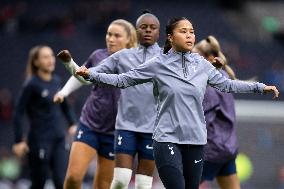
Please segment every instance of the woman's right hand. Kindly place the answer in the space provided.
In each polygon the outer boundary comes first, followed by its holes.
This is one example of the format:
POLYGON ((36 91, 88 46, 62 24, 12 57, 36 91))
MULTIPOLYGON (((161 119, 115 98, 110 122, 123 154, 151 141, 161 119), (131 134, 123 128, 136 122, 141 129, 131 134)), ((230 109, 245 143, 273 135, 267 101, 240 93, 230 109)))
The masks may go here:
POLYGON ((265 93, 271 92, 275 94, 274 95, 273 99, 274 99, 278 98, 280 93, 279 93, 278 89, 274 86, 265 86, 263 90, 264 94, 265 93))
POLYGON ((20 158, 24 156, 25 154, 29 152, 29 148, 26 142, 24 141, 17 143, 13 145, 12 149, 16 156, 20 158))
POLYGON ((63 102, 65 97, 64 96, 64 95, 59 92, 58 92, 54 95, 53 100, 53 102, 58 104, 63 102))
POLYGON ((67 50, 64 50, 60 51, 57 55, 57 56, 61 61, 66 62, 70 62, 72 58, 71 53, 67 50))
POLYGON ((85 78, 88 78, 89 76, 89 69, 84 66, 79 67, 76 71, 76 74, 85 78))

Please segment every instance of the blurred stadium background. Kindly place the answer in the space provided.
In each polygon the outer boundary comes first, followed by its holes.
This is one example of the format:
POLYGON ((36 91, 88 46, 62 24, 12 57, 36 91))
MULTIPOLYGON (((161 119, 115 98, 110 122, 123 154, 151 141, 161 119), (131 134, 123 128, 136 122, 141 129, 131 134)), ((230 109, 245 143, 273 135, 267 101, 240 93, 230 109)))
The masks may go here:
MULTIPOLYGON (((24 80, 24 73, 28 52, 31 47, 38 44, 46 44, 52 47, 56 54, 60 49, 69 49, 77 62, 82 64, 94 49, 105 47, 105 34, 107 27, 112 20, 121 18, 131 21, 134 25, 136 19, 144 9, 151 10, 161 21, 161 33, 159 43, 162 47, 165 39, 164 29, 167 19, 176 16, 186 16, 193 22, 196 34, 197 42, 208 35, 214 35, 220 40, 222 48, 238 78, 243 79, 255 78, 264 83, 277 85, 281 92, 284 93, 284 1, 276 0, 178 0, 171 1, 165 0, 140 1, 134 0, 65 0, 58 1, 52 0, 47 1, 33 0, 0 0, 0 73, 1 77, 0 84, 0 189, 25 189, 29 185, 27 164, 25 159, 19 160, 13 157, 11 146, 13 142, 12 125, 11 121, 13 112, 13 106, 21 85, 24 80)), ((249 189, 284 189, 284 102, 282 97, 276 101, 270 101, 272 96, 266 95, 243 95, 236 95, 238 137, 240 146, 239 151, 245 154, 246 160, 240 163, 244 171, 242 175, 242 188, 249 189)), ((73 94, 70 98, 78 116, 90 88, 86 87, 73 94)), ((59 62, 55 70, 65 82, 70 75, 59 62)), ((84 188, 90 188, 95 165, 92 165, 86 179, 84 188)), ((161 188, 160 179, 156 176, 154 188, 161 188)), ((51 183, 47 183, 46 188, 53 188, 51 183)), ((207 188, 217 188, 215 183, 207 188)))

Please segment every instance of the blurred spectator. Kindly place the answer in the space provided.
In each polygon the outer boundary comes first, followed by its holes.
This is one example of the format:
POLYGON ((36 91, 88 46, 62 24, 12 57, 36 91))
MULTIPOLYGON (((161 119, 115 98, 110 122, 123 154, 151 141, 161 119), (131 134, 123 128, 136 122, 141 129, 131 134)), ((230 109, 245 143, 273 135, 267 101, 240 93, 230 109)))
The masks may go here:
POLYGON ((45 32, 49 30, 58 30, 61 35, 65 38, 70 38, 74 32, 75 27, 74 23, 80 21, 90 23, 97 28, 106 28, 106 24, 115 19, 127 16, 130 10, 130 0, 97 0, 99 1, 84 0, 80 1, 78 0, 74 2, 64 1, 64 6, 57 4, 45 2, 39 5, 39 2, 27 3, 27 1, 11 2, 8 4, 0 6, 0 29, 6 34, 14 34, 18 32, 45 32), (52 10, 48 9, 52 5, 52 10))
POLYGON ((19 1, 19 2, 7 4, 2 6, 2 8, 0 5, 0 30, 1 30, 6 34, 11 34, 9 35, 15 34, 18 32, 19 26, 19 17, 26 12, 27 5, 25 1, 19 1))
POLYGON ((284 165, 282 165, 279 170, 279 189, 284 189, 284 165))
POLYGON ((13 157, 8 149, 4 147, 1 147, 0 150, 0 178, 2 179, 13 180, 17 179, 20 173, 20 165, 19 160, 13 157))
POLYGON ((0 88, 0 122, 5 123, 10 123, 12 118, 12 99, 11 92, 10 90, 6 88, 2 88, 1 90, 0 88))

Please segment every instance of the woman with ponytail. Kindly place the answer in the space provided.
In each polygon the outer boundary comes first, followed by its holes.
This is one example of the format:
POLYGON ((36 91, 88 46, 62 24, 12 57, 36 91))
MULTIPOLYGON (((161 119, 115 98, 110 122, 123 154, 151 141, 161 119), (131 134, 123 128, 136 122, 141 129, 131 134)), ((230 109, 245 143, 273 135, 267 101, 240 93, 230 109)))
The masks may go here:
MULTIPOLYGON (((84 177, 91 161, 96 158, 97 164, 94 178, 93 187, 101 189, 109 189, 113 178, 114 162, 114 136, 115 124, 117 113, 118 100, 120 97, 120 93, 119 89, 107 89, 99 88, 95 85, 94 85, 91 92, 86 101, 82 110, 79 126, 73 143, 72 144, 67 172, 65 178, 64 189, 77 189, 81 188, 84 177)), ((137 37, 135 27, 129 22, 122 19, 112 21, 107 30, 105 39, 107 48, 97 49, 93 52, 87 60, 84 65, 89 68, 90 67, 99 66, 101 61, 120 50, 132 48, 137 46, 137 37)), ((82 78, 72 76, 65 85, 54 97, 54 101, 58 103, 63 102, 64 98, 79 88, 88 83, 89 82, 84 82, 82 78)), ((69 57, 62 53, 57 55, 67 63, 69 57)))
MULTIPOLYGON (((143 64, 125 73, 119 74, 113 74, 99 73, 96 69, 81 67, 75 72, 79 75, 101 86, 104 85, 125 88, 149 82, 153 83, 153 94, 157 103, 157 112, 153 136, 154 156, 159 175, 164 185, 168 189, 182 189, 186 188, 195 189, 199 188, 203 164, 203 148, 207 141, 206 127, 202 105, 207 84, 224 92, 247 93, 258 93, 273 92, 277 98, 279 93, 275 86, 266 86, 265 84, 256 82, 245 82, 229 79, 221 74, 213 65, 197 53, 192 53, 195 41, 195 36, 193 26, 187 18, 182 17, 170 20, 166 28, 166 34, 171 46, 170 50, 165 49, 165 54, 161 53, 143 64)), ((145 97, 137 93, 136 98, 138 102, 145 97)), ((216 57, 213 62, 219 61, 216 57)), ((133 59, 132 63, 136 63, 133 59)))
MULTIPOLYGON (((135 178, 135 189, 152 189, 153 174, 155 166, 153 154, 152 139, 152 134, 154 130, 155 117, 156 113, 155 100, 152 94, 153 92, 153 86, 151 82, 143 85, 138 86, 121 91, 120 97, 118 101, 118 109, 115 126, 115 133, 114 147, 115 161, 113 177, 110 188, 113 189, 128 188, 128 186, 132 177, 133 162, 136 155, 138 156, 138 163, 135 178), (142 98, 137 101, 137 94, 140 94, 142 98)), ((160 23, 156 16, 150 13, 144 13, 137 19, 136 24, 137 35, 139 44, 136 48, 124 49, 115 53, 101 61, 100 64, 92 68, 99 72, 108 73, 124 73, 143 64, 160 53, 161 49, 157 43, 159 32, 160 23)), ((59 58, 64 61, 62 58, 65 55, 69 57, 69 61, 65 61, 68 66, 76 64, 71 58, 71 54, 67 51, 63 51, 59 54, 59 58)), ((106 98, 103 93, 99 98, 106 98)), ((97 113, 104 114, 104 109, 97 113)), ((96 84, 95 88, 99 88, 96 84)), ((106 91, 111 89, 103 89, 106 91)), ((97 98, 94 103, 99 100, 97 98)))
POLYGON ((20 93, 15 110, 14 119, 15 144, 13 146, 13 151, 18 157, 22 157, 27 154, 29 162, 30 173, 32 182, 31 189, 43 189, 46 181, 49 177, 49 173, 52 172, 52 179, 56 189, 62 189, 68 160, 68 152, 65 146, 65 128, 60 126, 60 113, 63 112, 67 119, 70 127, 69 131, 71 135, 75 127, 76 120, 74 113, 66 101, 59 105, 53 103, 53 95, 59 90, 61 86, 60 78, 53 74, 55 67, 55 57, 51 48, 45 45, 40 45, 32 48, 29 53, 26 74, 27 72, 27 78, 20 93), (29 121, 29 131, 27 136, 24 132, 22 119, 25 113, 27 114, 29 121))
MULTIPOLYGON (((236 174, 236 166, 235 161, 238 150, 236 131, 236 118, 234 102, 234 98, 232 94, 228 93, 223 93, 211 87, 207 86, 203 102, 203 106, 207 130, 207 143, 204 148, 204 165, 202 175, 202 185, 206 181, 211 181, 216 178, 221 189, 240 189, 240 183, 236 174)), ((228 78, 230 73, 232 78, 232 72, 227 73, 224 69, 224 66, 227 65, 227 61, 221 50, 218 40, 213 36, 208 36, 207 38, 196 44, 192 51, 198 53, 210 62, 213 63, 215 57, 222 59, 222 64, 217 65, 216 61, 214 66, 219 69, 222 74, 228 78)))

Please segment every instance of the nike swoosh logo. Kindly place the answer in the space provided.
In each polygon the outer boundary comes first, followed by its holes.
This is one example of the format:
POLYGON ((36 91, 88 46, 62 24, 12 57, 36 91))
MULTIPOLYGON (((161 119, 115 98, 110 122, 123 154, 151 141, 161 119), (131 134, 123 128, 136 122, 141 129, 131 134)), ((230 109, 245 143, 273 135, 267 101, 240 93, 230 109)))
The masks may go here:
POLYGON ((146 145, 146 149, 153 149, 153 147, 149 145, 146 145))
POLYGON ((115 155, 114 153, 110 152, 109 151, 109 156, 112 157, 116 156, 115 155))
POLYGON ((202 161, 202 159, 198 160, 195 160, 194 163, 197 163, 202 161))

